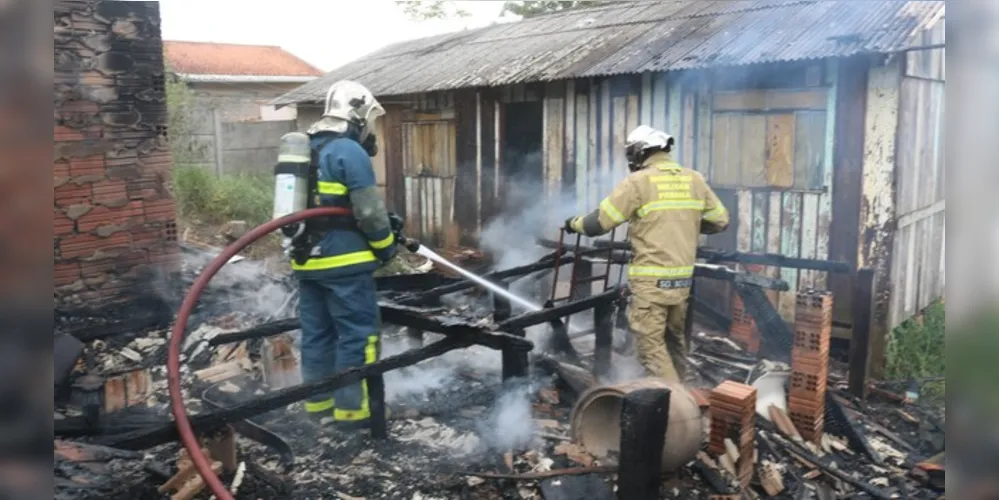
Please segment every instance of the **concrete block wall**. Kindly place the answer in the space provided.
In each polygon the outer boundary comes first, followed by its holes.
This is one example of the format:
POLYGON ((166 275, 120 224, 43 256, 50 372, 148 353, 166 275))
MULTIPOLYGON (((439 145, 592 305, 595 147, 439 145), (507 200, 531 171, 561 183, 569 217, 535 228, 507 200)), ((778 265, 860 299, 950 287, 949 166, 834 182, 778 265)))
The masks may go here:
POLYGON ((158 2, 59 0, 55 12, 54 239, 55 308, 99 310, 112 305, 121 305, 150 296, 179 268, 180 256, 176 227, 176 210, 170 189, 172 163, 169 150, 158 2))

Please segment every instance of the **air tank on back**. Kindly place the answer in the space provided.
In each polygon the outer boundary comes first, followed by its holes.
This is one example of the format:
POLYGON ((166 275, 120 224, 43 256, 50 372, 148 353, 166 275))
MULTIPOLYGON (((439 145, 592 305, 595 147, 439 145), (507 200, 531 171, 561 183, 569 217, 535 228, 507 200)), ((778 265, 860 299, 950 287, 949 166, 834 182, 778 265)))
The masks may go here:
MULTIPOLYGON (((278 218, 307 209, 308 205, 311 152, 309 136, 299 132, 292 132, 284 135, 280 140, 278 162, 274 169, 275 179, 275 189, 273 218, 278 218)), ((304 232, 305 224, 301 222, 283 227, 282 231, 286 237, 293 238, 304 232)))

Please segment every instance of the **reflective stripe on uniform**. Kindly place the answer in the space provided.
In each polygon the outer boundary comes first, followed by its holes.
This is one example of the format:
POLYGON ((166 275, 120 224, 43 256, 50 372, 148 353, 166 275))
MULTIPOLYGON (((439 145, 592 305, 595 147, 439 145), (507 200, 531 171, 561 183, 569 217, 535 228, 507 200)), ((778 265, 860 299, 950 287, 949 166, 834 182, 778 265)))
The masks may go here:
POLYGON ((312 159, 308 156, 303 155, 287 154, 280 154, 278 158, 278 163, 309 163, 312 159))
MULTIPOLYGON (((338 408, 334 410, 334 420, 343 421, 355 421, 364 420, 370 418, 370 411, 368 389, 366 380, 362 380, 362 396, 360 409, 356 410, 350 410, 338 408)), ((369 365, 377 361, 379 337, 378 335, 372 335, 367 338, 367 343, 364 350, 364 364, 369 365)))
POLYGON ((727 212, 724 206, 719 205, 705 213, 702 218, 711 222, 718 222, 727 212))
POLYGON ((613 206, 607 197, 600 203, 600 207, 609 218, 615 222, 619 224, 625 222, 625 218, 618 209, 613 206))
POLYGON ((673 200, 652 202, 642 206, 637 212, 638 216, 642 217, 653 211, 670 210, 704 210, 704 200, 688 199, 686 200, 673 200))
POLYGON ((667 267, 655 266, 638 266, 640 267, 630 266, 628 272, 629 276, 644 277, 670 278, 679 279, 692 277, 694 272, 694 266, 667 267))
POLYGON ((376 261, 374 254, 369 250, 354 252, 335 256, 310 258, 303 264, 299 265, 293 260, 291 264, 293 270, 304 271, 310 271, 323 270, 342 267, 376 261))
POLYGON ((338 182, 318 181, 317 184, 317 190, 319 194, 328 195, 346 195, 348 192, 348 188, 343 184, 338 182))
POLYGON ((305 402, 305 408, 307 412, 312 413, 323 412, 328 411, 334 408, 335 402, 333 398, 323 401, 315 402, 309 401, 305 402))
POLYGON ((379 250, 389 247, 394 241, 394 234, 389 234, 389 236, 383 239, 375 241, 370 241, 369 243, 372 248, 379 250))

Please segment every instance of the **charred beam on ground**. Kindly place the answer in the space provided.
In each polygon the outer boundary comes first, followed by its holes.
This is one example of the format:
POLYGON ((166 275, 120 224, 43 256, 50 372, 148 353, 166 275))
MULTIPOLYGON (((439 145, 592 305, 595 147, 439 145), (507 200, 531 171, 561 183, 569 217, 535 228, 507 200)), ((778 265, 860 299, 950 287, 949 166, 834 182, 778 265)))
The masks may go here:
POLYGON ((883 500, 888 500, 892 497, 890 492, 879 487, 869 484, 864 480, 855 478, 851 475, 828 463, 824 460, 816 456, 805 447, 781 435, 775 442, 775 443, 796 455, 805 461, 814 465, 823 472, 875 498, 883 500))
MULTIPOLYGON (((230 424, 238 434, 271 448, 277 452, 285 472, 290 471, 294 464, 294 452, 289 443, 277 434, 249 418, 239 420, 233 420, 230 424)), ((203 391, 201 399, 205 406, 215 411, 221 411, 225 409, 225 405, 215 399, 212 393, 218 390, 220 384, 216 384, 203 391)))
MULTIPOLYGON (((410 351, 363 366, 344 371, 323 379, 298 385, 280 390, 251 401, 232 406, 224 410, 190 416, 190 423, 195 432, 201 434, 216 430, 230 422, 244 420, 306 399, 315 394, 332 391, 358 383, 369 377, 418 363, 454 350, 469 347, 475 343, 468 339, 449 337, 419 349, 410 351)), ((144 449, 179 440, 175 422, 171 420, 163 424, 150 428, 100 439, 100 444, 131 450, 144 449)), ((530 345, 530 340, 518 339, 530 345)))
POLYGON ((876 450, 872 448, 868 440, 861 424, 850 417, 846 410, 831 392, 827 392, 825 396, 825 407, 827 414, 841 424, 840 426, 844 432, 848 442, 852 448, 870 458, 872 462, 878 465, 884 465, 884 460, 876 450))

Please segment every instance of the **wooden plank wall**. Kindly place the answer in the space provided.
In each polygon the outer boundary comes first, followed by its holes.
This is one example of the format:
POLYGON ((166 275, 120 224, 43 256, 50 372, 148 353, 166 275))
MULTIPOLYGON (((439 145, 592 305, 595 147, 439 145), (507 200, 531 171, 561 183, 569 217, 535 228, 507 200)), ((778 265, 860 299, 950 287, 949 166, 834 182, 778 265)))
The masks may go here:
MULTIPOLYGON (((654 74, 547 83, 545 90, 546 114, 545 166, 549 197, 559 192, 574 195, 579 212, 591 211, 627 172, 622 146, 627 133, 640 123, 664 128, 677 138, 677 160, 702 172, 709 178, 733 176, 733 183, 712 182, 734 216, 730 231, 704 239, 705 243, 722 248, 828 259, 832 206, 832 149, 835 120, 835 67, 831 63, 824 79, 810 92, 794 94, 754 93, 712 93, 709 81, 684 75, 654 74), (723 112, 750 109, 790 108, 796 111, 786 115, 745 114, 745 118, 717 114, 719 106, 723 112), (712 120, 721 115, 721 124, 712 120)), ((763 272, 789 280, 792 287, 828 288, 827 273, 773 269, 763 272)), ((772 297, 786 319, 793 317, 793 292, 772 297)), ((715 300, 727 303, 728 290, 705 291, 715 300)))
MULTIPOLYGON (((945 48, 911 52, 906 55, 899 99, 898 137, 896 142, 895 177, 896 224, 891 271, 892 290, 888 327, 892 328, 916 314, 944 295, 945 190, 943 129, 945 117, 945 48)), ((922 33, 915 45, 930 45, 944 43, 944 24, 943 20, 922 33)))
POLYGON ((454 97, 452 93, 433 93, 416 96, 412 107, 403 111, 401 117, 402 170, 404 178, 406 211, 410 230, 418 234, 420 238, 436 247, 458 245, 460 235, 455 213, 455 196, 458 176, 456 118, 454 97))

